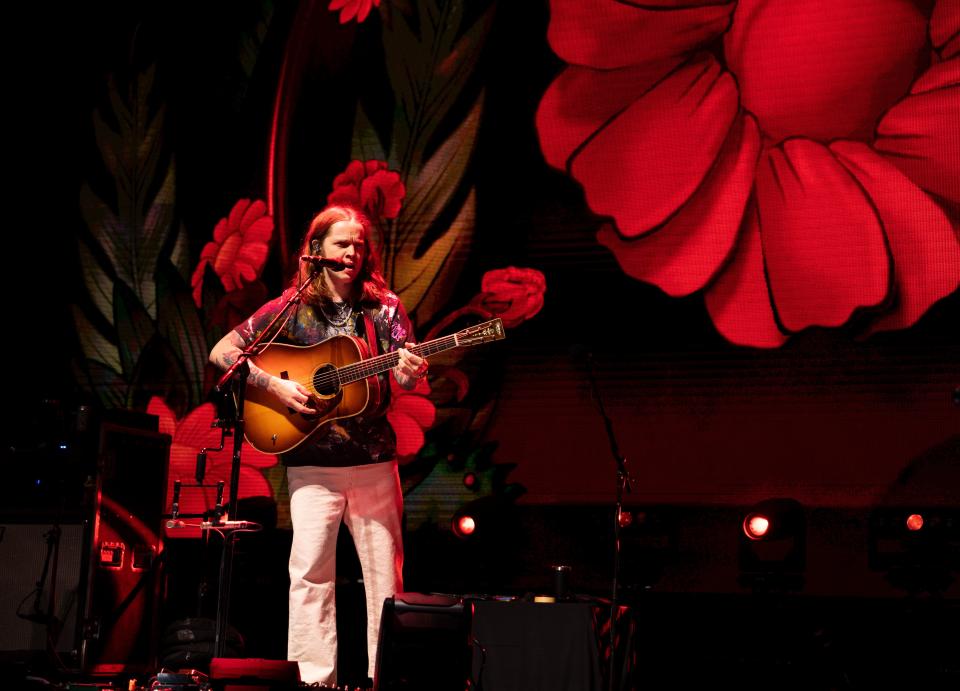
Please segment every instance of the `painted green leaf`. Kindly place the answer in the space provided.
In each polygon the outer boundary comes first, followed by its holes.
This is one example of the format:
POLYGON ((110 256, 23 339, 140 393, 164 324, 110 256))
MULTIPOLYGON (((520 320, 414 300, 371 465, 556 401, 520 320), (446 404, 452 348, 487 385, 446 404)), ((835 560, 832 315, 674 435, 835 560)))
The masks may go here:
POLYGON ((82 280, 93 305, 107 322, 112 324, 113 318, 113 279, 104 269, 91 250, 85 240, 81 239, 78 242, 78 254, 81 268, 82 280))
POLYGON ((199 405, 203 400, 202 388, 204 367, 207 360, 208 349, 201 320, 190 293, 189 287, 175 268, 167 262, 161 262, 157 272, 157 323, 158 331, 169 344, 173 352, 182 364, 188 386, 190 404, 194 406, 199 405))
POLYGON ((174 163, 163 164, 163 108, 152 114, 148 102, 153 86, 153 67, 131 80, 124 98, 119 92, 115 81, 111 80, 110 99, 110 124, 98 111, 94 116, 94 131, 99 150, 116 190, 116 209, 110 207, 86 187, 81 194, 81 205, 84 217, 93 237, 100 245, 111 264, 115 275, 130 287, 151 315, 155 314, 155 286, 153 280, 157 262, 166 243, 172 225, 175 181, 174 163))
POLYGON ((419 14, 416 20, 420 36, 414 32, 408 19, 399 11, 390 11, 384 24, 383 37, 388 74, 396 100, 395 122, 389 159, 406 174, 414 175, 419 171, 420 163, 443 120, 457 101, 468 81, 467 77, 474 69, 484 40, 489 31, 493 11, 492 6, 458 39, 463 16, 463 4, 459 2, 444 2, 441 8, 435 0, 429 0, 416 4, 419 14))
POLYGON ((475 192, 472 188, 459 213, 445 233, 436 240, 422 256, 416 257, 415 245, 410 244, 405 255, 400 257, 392 280, 399 295, 411 314, 415 314, 417 324, 428 323, 439 309, 444 306, 458 278, 469 251, 475 224, 475 192))
POLYGON ((117 281, 114 285, 114 305, 115 311, 114 322, 116 329, 122 374, 129 380, 132 376, 144 349, 157 330, 154 322, 136 296, 124 283, 117 281))
POLYGON ((122 408, 126 406, 128 386, 121 376, 111 368, 95 360, 88 359, 79 363, 75 361, 72 366, 74 379, 81 387, 97 396, 103 406, 108 409, 117 408, 122 408))
POLYGON ((362 104, 358 104, 353 129, 353 136, 351 150, 351 159, 364 161, 373 160, 387 160, 379 135, 367 116, 362 104))
POLYGON ((118 349, 112 342, 97 329, 77 305, 71 305, 71 309, 82 351, 86 358, 92 361, 96 361, 119 376, 122 371, 122 366, 118 349))

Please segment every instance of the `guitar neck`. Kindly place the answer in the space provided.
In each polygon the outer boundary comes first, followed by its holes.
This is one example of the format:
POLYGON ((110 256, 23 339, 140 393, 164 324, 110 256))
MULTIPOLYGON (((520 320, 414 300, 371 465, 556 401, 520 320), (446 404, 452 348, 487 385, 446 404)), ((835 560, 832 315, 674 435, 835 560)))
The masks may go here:
MULTIPOLYGON (((395 351, 336 369, 341 385, 343 385, 362 380, 389 370, 396 366, 399 361, 399 353, 395 351)), ((421 357, 425 357, 458 347, 457 334, 453 334, 413 346, 409 351, 421 357)))

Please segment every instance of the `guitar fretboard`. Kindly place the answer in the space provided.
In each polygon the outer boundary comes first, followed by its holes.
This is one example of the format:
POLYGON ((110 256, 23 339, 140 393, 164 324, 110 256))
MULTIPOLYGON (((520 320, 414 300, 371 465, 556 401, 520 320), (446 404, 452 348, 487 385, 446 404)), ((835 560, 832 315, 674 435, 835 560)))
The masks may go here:
MULTIPOLYGON (((396 366, 399 361, 399 353, 396 351, 365 360, 337 369, 335 374, 338 378, 341 385, 352 383, 389 370, 396 366)), ((421 357, 425 357, 458 347, 456 334, 443 337, 413 346, 409 351, 421 357)))

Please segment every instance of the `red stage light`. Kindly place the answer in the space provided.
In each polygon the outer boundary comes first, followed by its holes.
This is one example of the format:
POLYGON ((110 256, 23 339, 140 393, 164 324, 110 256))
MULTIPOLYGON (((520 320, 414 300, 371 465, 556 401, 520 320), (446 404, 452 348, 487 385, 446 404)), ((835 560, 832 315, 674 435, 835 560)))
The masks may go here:
POLYGON ((458 536, 465 537, 474 533, 477 527, 475 519, 469 515, 464 515, 455 520, 454 531, 458 536))
POLYGON ((468 488, 473 489, 477 483, 477 478, 476 474, 472 472, 467 472, 463 477, 463 482, 464 486, 468 488))
POLYGON ((906 519, 906 526, 909 531, 917 531, 921 530, 924 524, 924 517, 920 514, 915 513, 909 515, 906 519))
POLYGON ((747 537, 753 540, 757 540, 762 538, 769 532, 771 525, 770 519, 762 514, 756 513, 750 513, 745 518, 743 522, 743 530, 747 537))

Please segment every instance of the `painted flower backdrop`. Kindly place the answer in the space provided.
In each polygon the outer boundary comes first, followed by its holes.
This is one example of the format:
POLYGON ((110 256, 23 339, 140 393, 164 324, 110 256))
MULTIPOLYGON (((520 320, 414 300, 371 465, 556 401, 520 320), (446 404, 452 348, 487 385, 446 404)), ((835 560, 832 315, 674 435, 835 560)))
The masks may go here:
MULTIPOLYGON (((191 487, 198 450, 220 446, 221 430, 213 426, 214 408, 204 400, 218 374, 206 361, 210 346, 280 289, 266 286, 265 272, 272 257, 285 270, 290 269, 290 241, 302 232, 275 221, 269 183, 268 200, 240 197, 205 237, 198 259, 191 265, 186 230, 177 218, 172 147, 164 141, 164 99, 153 80, 152 69, 135 76, 125 90, 112 83, 108 104, 97 115, 99 149, 104 165, 101 175, 115 184, 116 194, 102 198, 86 187, 82 197, 89 234, 80 241, 88 298, 101 317, 91 321, 79 306, 75 312, 84 358, 78 365, 85 385, 108 407, 131 407, 157 415, 162 431, 173 435, 167 501, 169 511, 174 480, 182 480, 181 513, 198 513, 212 509, 215 489, 191 487), (152 198, 140 189, 157 190, 152 198)), ((546 282, 539 270, 513 267, 491 270, 483 278, 480 294, 461 307, 448 304, 470 251, 474 227, 475 193, 467 173, 482 109, 483 90, 465 88, 490 26, 492 9, 476 11, 469 21, 461 3, 427 0, 414 6, 380 7, 385 59, 397 115, 384 131, 372 126, 360 101, 353 134, 353 156, 316 198, 360 207, 374 223, 386 277, 407 306, 422 341, 500 315, 510 329, 533 317, 542 308, 546 282)), ((483 372, 495 366, 455 350, 435 359, 429 376, 409 392, 394 385, 386 417, 395 431, 411 511, 408 529, 429 523, 448 530, 450 516, 462 503, 512 489, 502 478, 512 465, 492 462, 493 445, 479 442, 496 405, 497 392, 483 372), (453 483, 459 487, 439 506, 434 492, 453 483), (468 487, 459 481, 465 467, 479 479, 468 487)), ((244 445, 238 497, 284 496, 284 474, 276 459, 244 445)), ((326 9, 339 12, 338 23, 325 30, 350 33, 349 21, 364 22, 381 3, 369 0, 333 0, 326 9)), ((228 451, 208 453, 206 483, 228 478, 231 459, 228 451)), ((243 43, 243 73, 252 74, 258 42, 243 43)), ((302 55, 301 34, 292 32, 288 51, 302 55)), ((281 188, 283 179, 270 165, 268 173, 281 188)), ((263 41, 267 26, 257 24, 257 41, 263 41)), ((196 531, 177 530, 170 537, 194 535, 196 531)), ((278 114, 278 121, 293 117, 292 109, 278 114)), ((285 101, 281 79, 277 101, 285 101)))
POLYGON ((569 64, 544 94, 536 117, 545 160, 580 181, 592 211, 613 219, 602 227, 597 238, 614 253, 624 272, 678 297, 702 290, 715 327, 733 343, 773 348, 807 327, 840 327, 860 313, 867 315, 866 333, 910 326, 935 302, 955 290, 960 282, 960 126, 960 3, 911 0, 767 0, 632 4, 609 0, 552 0, 548 39, 553 50, 569 64))

